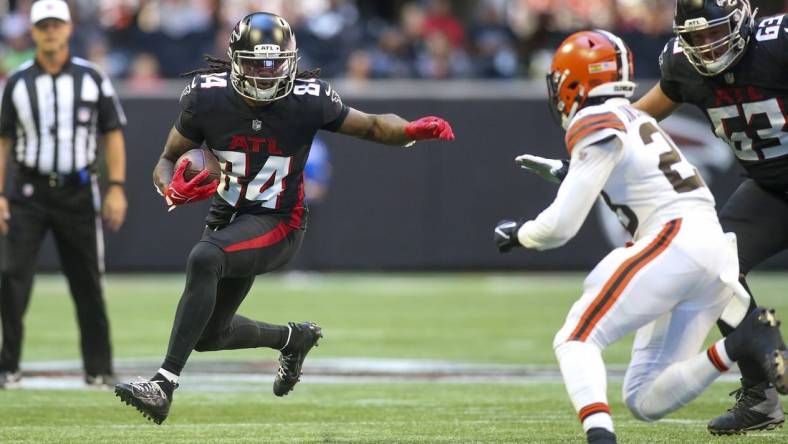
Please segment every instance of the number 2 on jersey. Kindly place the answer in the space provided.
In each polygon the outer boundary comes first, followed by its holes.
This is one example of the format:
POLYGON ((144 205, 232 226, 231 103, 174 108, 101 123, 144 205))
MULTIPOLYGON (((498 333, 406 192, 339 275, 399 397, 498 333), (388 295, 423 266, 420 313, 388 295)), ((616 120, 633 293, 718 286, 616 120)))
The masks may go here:
POLYGON ((284 189, 285 184, 284 180, 290 169, 291 157, 269 156, 265 163, 256 176, 246 184, 241 184, 241 179, 246 177, 249 159, 246 153, 222 151, 219 154, 222 166, 222 174, 218 191, 220 196, 232 205, 236 205, 242 197, 250 201, 260 201, 262 206, 267 208, 276 209, 279 195, 284 189))
POLYGON ((660 153, 659 160, 659 168, 677 193, 683 193, 688 192, 706 186, 696 169, 683 159, 668 135, 650 122, 646 122, 640 126, 639 131, 640 136, 644 144, 648 147, 654 145, 658 147, 667 147, 669 151, 660 153), (687 177, 683 177, 681 173, 682 169, 687 177), (686 174, 689 172, 693 174, 686 174))

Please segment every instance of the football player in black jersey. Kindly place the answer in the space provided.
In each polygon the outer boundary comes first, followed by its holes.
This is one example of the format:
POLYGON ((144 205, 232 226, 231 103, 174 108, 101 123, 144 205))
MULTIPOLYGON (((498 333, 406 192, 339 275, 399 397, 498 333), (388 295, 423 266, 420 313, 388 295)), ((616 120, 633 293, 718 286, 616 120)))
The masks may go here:
MULTIPOLYGON (((745 277, 753 267, 788 247, 788 62, 788 18, 786 14, 756 19, 748 0, 677 0, 674 22, 675 37, 668 42, 660 57, 661 81, 633 105, 660 120, 669 116, 683 103, 693 104, 703 111, 715 135, 728 143, 748 176, 720 210, 720 220, 724 229, 737 235, 741 282, 747 288, 745 277)), ((709 422, 708 429, 712 434, 735 434, 751 430, 772 429, 784 423, 784 415, 776 390, 770 386, 763 371, 752 361, 743 360, 738 362, 742 375, 742 387, 736 391, 736 402, 732 409, 709 422)), ((522 166, 554 182, 566 175, 568 162, 527 155, 517 159, 522 166)), ((726 335, 732 331, 732 327, 719 320, 719 329, 726 335)), ((756 307, 751 298, 749 312, 756 307)))
POLYGON ((186 286, 177 309, 166 358, 152 380, 117 384, 116 395, 158 424, 166 419, 179 376, 192 350, 203 351, 266 347, 282 350, 273 388, 275 396, 284 396, 298 383, 304 358, 322 335, 319 326, 309 322, 274 325, 245 318, 235 313, 253 283, 255 276, 281 267, 291 259, 300 246, 306 225, 303 182, 304 167, 315 132, 323 129, 394 146, 410 146, 417 140, 435 139, 454 140, 449 122, 434 116, 409 122, 394 114, 370 115, 346 106, 329 84, 316 78, 316 72, 299 72, 296 39, 289 25, 281 16, 258 12, 244 17, 231 32, 227 61, 209 58, 212 67, 190 73, 197 73, 180 98, 181 110, 154 171, 154 183, 171 207, 214 196, 202 239, 194 246, 188 258, 186 286), (222 168, 221 181, 201 186, 206 170, 187 182, 183 176, 186 163, 173 172, 175 161, 185 152, 204 144, 216 155, 222 168))
MULTIPOLYGON (((675 37, 669 41, 660 57, 661 80, 634 106, 662 120, 684 103, 695 105, 703 111, 715 135, 729 144, 748 176, 720 210, 720 219, 724 229, 737 235, 741 282, 747 287, 745 277, 753 267, 788 247, 788 82, 788 19, 785 14, 756 19, 757 10, 752 11, 748 0, 678 0, 674 20, 675 37)), ((736 403, 729 411, 711 421, 707 427, 712 434, 729 434, 777 427, 784 422, 783 410, 775 389, 770 387, 758 364, 743 360, 739 365, 742 375, 742 387, 736 391, 736 403)), ((720 320, 719 328, 726 336, 732 328, 720 320)), ((750 311, 756 306, 752 299, 750 311)))

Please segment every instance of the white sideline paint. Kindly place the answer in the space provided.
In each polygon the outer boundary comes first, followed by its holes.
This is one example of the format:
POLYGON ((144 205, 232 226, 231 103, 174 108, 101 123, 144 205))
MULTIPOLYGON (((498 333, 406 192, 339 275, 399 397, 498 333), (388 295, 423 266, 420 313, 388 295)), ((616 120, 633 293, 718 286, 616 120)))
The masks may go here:
MULTIPOLYGON (((564 384, 558 366, 466 363, 446 361, 368 358, 316 358, 306 361, 302 384, 345 384, 374 383, 395 384, 424 382, 454 384, 564 384)), ((197 359, 190 362, 189 370, 180 377, 181 385, 190 391, 209 392, 233 392, 248 391, 251 384, 266 389, 272 383, 277 365, 275 361, 224 361, 197 359)), ((97 390, 84 385, 80 360, 68 361, 51 361, 30 363, 23 366, 21 389, 97 390)), ((158 359, 119 359, 115 364, 119 377, 124 380, 151 374, 158 368, 158 359)), ((611 380, 620 382, 623 378, 625 366, 608 366, 608 374, 611 380)), ((738 381, 738 373, 730 372, 719 379, 728 382, 738 381)), ((372 404, 379 400, 366 400, 372 404)))

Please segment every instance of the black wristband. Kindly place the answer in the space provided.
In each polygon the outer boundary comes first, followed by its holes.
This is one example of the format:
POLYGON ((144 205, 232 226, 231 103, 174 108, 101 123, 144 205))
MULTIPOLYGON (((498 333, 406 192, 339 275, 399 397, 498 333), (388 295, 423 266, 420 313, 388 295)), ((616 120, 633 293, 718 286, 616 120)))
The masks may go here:
POLYGON ((124 188, 125 186, 125 182, 121 181, 111 180, 108 183, 108 187, 117 186, 124 188))

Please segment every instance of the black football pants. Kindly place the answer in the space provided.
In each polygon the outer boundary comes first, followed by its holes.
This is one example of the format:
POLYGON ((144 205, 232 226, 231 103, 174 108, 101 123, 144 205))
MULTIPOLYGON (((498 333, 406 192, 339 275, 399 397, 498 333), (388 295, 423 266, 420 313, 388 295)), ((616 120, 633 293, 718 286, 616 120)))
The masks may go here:
POLYGON ((282 348, 287 341, 288 326, 268 324, 264 322, 252 320, 237 314, 237 310, 249 291, 256 276, 280 268, 290 261, 300 247, 305 232, 301 227, 292 225, 290 216, 242 214, 227 225, 214 230, 207 227, 202 238, 192 249, 187 262, 186 286, 178 305, 166 357, 162 368, 176 374, 180 374, 192 350, 208 351, 263 347, 282 348))
MULTIPOLYGON (((737 189, 720 210, 720 221, 725 232, 735 232, 737 237, 738 253, 742 284, 749 290, 744 277, 756 266, 770 257, 788 248, 788 202, 787 197, 765 190, 751 179, 747 179, 737 189)), ((737 363, 747 384, 752 385, 766 380, 766 376, 757 363, 745 359, 737 363)), ((730 333, 733 329, 722 321, 718 321, 718 326, 724 335, 730 333)), ((753 297, 750 307, 750 312, 757 306, 753 297)))
MULTIPOLYGON (((110 335, 101 280, 103 269, 103 237, 98 216, 99 198, 95 178, 87 177, 84 184, 50 186, 48 177, 17 174, 9 196, 11 217, 7 243, 7 267, 0 281, 0 317, 2 321, 2 350, 0 354, 0 371, 15 371, 19 369, 23 331, 23 318, 29 303, 37 257, 42 242, 49 229, 53 233, 62 269, 67 279, 75 306, 80 331, 84 370, 89 375, 112 374, 110 335)), ((47 327, 54 330, 61 329, 57 324, 47 327)))

